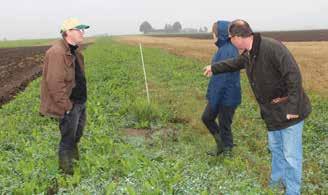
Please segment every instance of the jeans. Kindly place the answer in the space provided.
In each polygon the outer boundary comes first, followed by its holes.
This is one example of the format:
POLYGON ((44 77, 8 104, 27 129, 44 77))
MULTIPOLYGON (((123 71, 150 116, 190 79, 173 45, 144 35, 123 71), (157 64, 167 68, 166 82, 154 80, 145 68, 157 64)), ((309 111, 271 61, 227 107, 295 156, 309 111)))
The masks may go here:
POLYGON ((202 116, 202 120, 205 125, 212 135, 219 134, 223 142, 225 148, 231 148, 234 146, 233 141, 233 137, 231 129, 232 120, 236 109, 236 106, 229 107, 220 105, 218 111, 218 113, 213 112, 209 104, 207 104, 202 116), (218 116, 219 123, 218 125, 216 121, 215 121, 218 116))
POLYGON ((80 140, 83 134, 83 130, 85 125, 86 119, 86 108, 85 104, 74 104, 73 108, 72 109, 69 114, 65 114, 63 118, 60 120, 60 124, 59 124, 61 135, 61 139, 59 145, 59 153, 65 151, 72 151, 73 149, 80 140))
POLYGON ((272 156, 271 169, 271 177, 270 186, 273 187, 277 185, 282 182, 286 188, 286 194, 289 195, 296 194, 300 194, 301 187, 302 165, 302 132, 304 121, 302 121, 292 126, 288 127, 284 129, 269 131, 268 134, 268 140, 269 148, 271 152, 272 156))

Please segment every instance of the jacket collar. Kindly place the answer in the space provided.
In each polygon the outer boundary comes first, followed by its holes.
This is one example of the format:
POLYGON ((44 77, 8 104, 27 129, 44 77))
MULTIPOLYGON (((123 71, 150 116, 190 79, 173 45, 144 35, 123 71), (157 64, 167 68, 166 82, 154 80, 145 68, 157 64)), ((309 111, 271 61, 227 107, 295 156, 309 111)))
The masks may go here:
POLYGON ((255 59, 258 55, 260 50, 261 39, 261 37, 260 33, 254 33, 253 37, 253 41, 252 48, 250 51, 250 55, 252 58, 255 57, 255 59))
MULTIPOLYGON (((70 47, 68 42, 64 39, 61 40, 63 46, 65 49, 65 54, 68 55, 72 55, 70 47)), ((80 48, 77 44, 77 50, 76 48, 75 52, 79 52, 80 50, 80 48)))
POLYGON ((70 49, 68 42, 63 38, 61 41, 62 45, 63 46, 65 50, 65 54, 68 55, 72 55, 70 49))

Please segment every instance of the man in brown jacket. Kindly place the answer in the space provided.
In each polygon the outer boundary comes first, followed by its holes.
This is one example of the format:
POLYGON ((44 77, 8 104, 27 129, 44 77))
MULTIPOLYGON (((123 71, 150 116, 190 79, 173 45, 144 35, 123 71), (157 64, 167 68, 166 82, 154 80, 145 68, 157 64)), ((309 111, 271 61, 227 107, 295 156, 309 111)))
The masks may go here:
POLYGON ((59 126, 61 134, 61 139, 59 145, 59 168, 66 174, 73 175, 73 159, 78 160, 79 158, 78 147, 77 145, 82 135, 86 120, 86 107, 87 93, 86 80, 84 70, 84 61, 82 53, 78 50, 78 45, 82 43, 84 38, 84 29, 90 28, 89 26, 82 24, 76 18, 69 18, 63 22, 60 33, 62 34, 63 39, 56 42, 51 48, 47 50, 45 57, 41 85, 41 98, 40 113, 45 116, 59 119, 59 126))

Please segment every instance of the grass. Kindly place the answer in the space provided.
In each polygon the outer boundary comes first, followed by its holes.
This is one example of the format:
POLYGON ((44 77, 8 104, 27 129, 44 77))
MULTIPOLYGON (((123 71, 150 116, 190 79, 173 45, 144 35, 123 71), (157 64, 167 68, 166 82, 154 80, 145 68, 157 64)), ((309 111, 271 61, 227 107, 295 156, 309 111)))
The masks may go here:
MULTIPOLYGON (((53 38, 49 39, 34 39, 10 40, 4 40, 0 41, 0 48, 12 48, 21 47, 38 46, 47 46, 53 44, 53 42, 57 40, 58 38, 57 39, 53 38)), ((92 43, 95 41, 95 37, 88 37, 85 39, 85 43, 92 43)))
POLYGON ((32 39, 30 40, 26 40, 4 41, 0 41, 0 48, 11 48, 20 47, 33 46, 37 46, 50 45, 52 40, 53 41, 56 39, 32 39))
MULTIPOLYGON (((147 105, 143 76, 138 47, 122 45, 107 38, 102 38, 84 51, 87 67, 86 71, 88 80, 88 122, 81 143, 81 159, 77 164, 74 177, 64 177, 59 174, 57 160, 57 147, 59 140, 58 123, 38 115, 39 95, 39 80, 32 82, 28 88, 0 110, 0 192, 18 194, 46 193, 75 194, 275 194, 266 188, 270 169, 270 156, 267 151, 266 129, 258 114, 258 107, 252 96, 245 77, 242 77, 243 95, 243 102, 237 111, 233 125, 234 137, 237 146, 233 153, 233 157, 209 157, 204 153, 213 146, 214 142, 200 121, 200 115, 205 105, 204 94, 208 80, 202 76, 202 63, 193 59, 175 56, 159 49, 144 48, 144 53, 152 105, 147 105), (123 136, 121 128, 140 128, 149 126, 153 132, 150 139, 123 136)), ((328 132, 327 116, 328 100, 315 94, 310 94, 314 111, 305 124, 304 133, 304 151, 303 194, 325 194, 327 190, 327 158, 326 154, 328 143, 328 132)))

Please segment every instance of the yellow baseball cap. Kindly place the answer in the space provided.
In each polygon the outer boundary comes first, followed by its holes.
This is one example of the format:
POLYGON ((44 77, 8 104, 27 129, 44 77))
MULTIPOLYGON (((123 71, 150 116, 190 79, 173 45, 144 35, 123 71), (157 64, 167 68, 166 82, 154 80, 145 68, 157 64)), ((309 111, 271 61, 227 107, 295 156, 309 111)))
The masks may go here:
POLYGON ((60 33, 66 32, 67 31, 71 29, 88 29, 90 26, 80 23, 80 21, 78 19, 74 18, 70 18, 66 19, 63 23, 61 27, 60 33))

